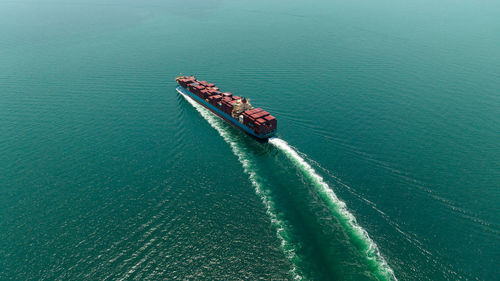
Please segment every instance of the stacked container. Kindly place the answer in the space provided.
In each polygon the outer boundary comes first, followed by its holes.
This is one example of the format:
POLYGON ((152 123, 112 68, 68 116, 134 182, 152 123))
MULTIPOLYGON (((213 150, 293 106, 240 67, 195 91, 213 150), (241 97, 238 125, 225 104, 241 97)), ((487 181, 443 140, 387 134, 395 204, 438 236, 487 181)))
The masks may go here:
POLYGON ((229 115, 231 115, 231 113, 233 109, 233 104, 232 106, 231 101, 226 100, 228 99, 223 99, 221 103, 222 107, 222 111, 229 115))
POLYGON ((221 101, 222 97, 219 95, 213 95, 209 97, 209 103, 215 106, 217 106, 217 104, 221 101))
POLYGON ((260 108, 254 108, 256 109, 248 110, 242 113, 243 117, 243 124, 251 128, 257 133, 263 133, 265 134, 276 129, 277 127, 277 121, 275 117, 271 115, 266 111, 260 108))

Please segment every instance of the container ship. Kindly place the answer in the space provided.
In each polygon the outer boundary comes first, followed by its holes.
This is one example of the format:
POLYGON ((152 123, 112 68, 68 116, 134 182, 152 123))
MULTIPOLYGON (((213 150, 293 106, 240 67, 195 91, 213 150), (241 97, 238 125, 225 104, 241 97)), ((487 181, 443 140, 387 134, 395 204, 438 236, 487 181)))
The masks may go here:
POLYGON ((178 92, 194 100, 233 126, 243 131, 260 140, 266 140, 274 135, 277 130, 277 119, 261 108, 255 108, 251 105, 250 100, 244 97, 236 96, 229 92, 222 92, 215 84, 204 81, 199 81, 193 76, 180 76, 175 79, 180 86, 176 87, 178 92))

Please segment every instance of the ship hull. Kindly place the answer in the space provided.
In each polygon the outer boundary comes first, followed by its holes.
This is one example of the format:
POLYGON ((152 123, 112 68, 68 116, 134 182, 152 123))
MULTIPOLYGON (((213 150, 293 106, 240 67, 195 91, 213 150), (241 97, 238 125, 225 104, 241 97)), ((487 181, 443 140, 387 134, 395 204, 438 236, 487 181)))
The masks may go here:
POLYGON ((231 116, 227 114, 219 109, 191 92, 182 86, 178 86, 176 89, 179 93, 195 101, 209 110, 213 113, 221 118, 228 123, 246 133, 259 140, 265 141, 274 135, 277 131, 273 131, 267 134, 257 134, 251 129, 245 125, 241 123, 231 116))

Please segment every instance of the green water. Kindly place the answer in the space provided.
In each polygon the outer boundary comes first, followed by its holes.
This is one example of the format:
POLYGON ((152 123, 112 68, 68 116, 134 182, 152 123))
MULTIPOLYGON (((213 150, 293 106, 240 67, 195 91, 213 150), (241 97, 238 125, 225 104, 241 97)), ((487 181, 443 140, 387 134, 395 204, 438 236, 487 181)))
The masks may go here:
POLYGON ((402 1, 388 0, 320 1, 159 1, 93 1, 0 1, 0 280, 171 280, 175 279, 234 280, 244 279, 363 280, 499 280, 500 230, 500 3, 493 1, 402 1), (236 94, 251 97, 253 104, 266 108, 278 118, 279 135, 268 143, 258 143, 176 93, 174 79, 179 72, 196 75, 236 94))

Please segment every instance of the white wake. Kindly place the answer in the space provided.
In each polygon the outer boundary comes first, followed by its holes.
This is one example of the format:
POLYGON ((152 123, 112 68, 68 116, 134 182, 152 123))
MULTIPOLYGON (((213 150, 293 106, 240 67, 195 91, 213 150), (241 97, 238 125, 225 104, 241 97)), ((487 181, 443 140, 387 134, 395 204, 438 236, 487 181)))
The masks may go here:
POLYGON ((270 143, 282 151, 293 163, 297 167, 313 182, 320 192, 328 202, 327 202, 333 209, 334 216, 337 216, 347 229, 351 231, 351 235, 362 242, 366 258, 375 266, 378 273, 387 280, 397 280, 392 269, 390 267, 379 251, 378 247, 368 234, 357 222, 355 218, 348 210, 345 203, 337 197, 333 191, 318 173, 314 169, 310 164, 305 161, 303 157, 300 156, 296 149, 291 146, 284 140, 277 138, 272 138, 268 140, 270 143))
POLYGON ((239 161, 242 165, 245 173, 249 176, 250 181, 254 187, 256 192, 261 199, 266 208, 266 212, 269 216, 274 227, 275 227, 277 236, 281 242, 281 247, 292 265, 290 272, 295 280, 302 280, 303 278, 299 273, 294 263, 297 257, 294 248, 285 238, 286 226, 284 222, 278 218, 274 210, 272 200, 267 196, 263 190, 262 185, 259 181, 257 174, 244 150, 225 129, 221 120, 207 109, 178 90, 179 93, 192 105, 196 108, 196 109, 223 138, 225 142, 229 144, 233 152, 237 157, 239 161))

